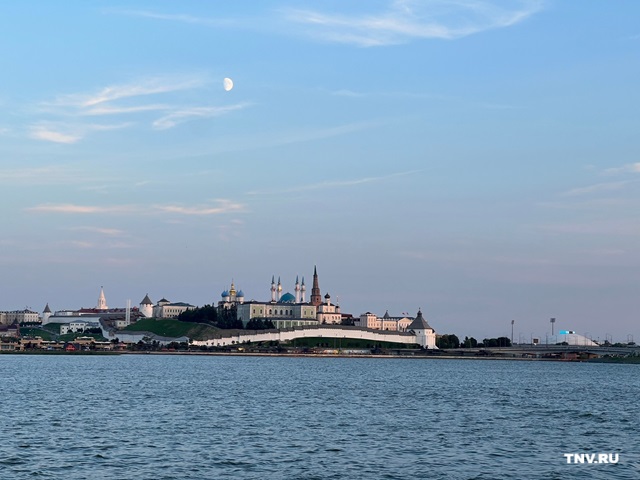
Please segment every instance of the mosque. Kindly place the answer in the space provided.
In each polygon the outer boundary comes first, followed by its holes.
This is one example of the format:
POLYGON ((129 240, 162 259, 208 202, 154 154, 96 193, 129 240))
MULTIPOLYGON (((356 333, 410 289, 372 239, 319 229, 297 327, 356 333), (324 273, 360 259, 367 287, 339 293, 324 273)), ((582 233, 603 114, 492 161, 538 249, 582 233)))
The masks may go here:
POLYGON ((319 283, 317 270, 314 266, 313 282, 310 299, 306 301, 306 287, 304 277, 297 277, 294 285, 293 294, 289 292, 283 293, 283 287, 280 277, 276 283, 275 276, 272 276, 270 291, 270 301, 262 302, 253 300, 246 301, 242 290, 236 291, 235 285, 232 280, 230 289, 223 291, 221 295, 222 299, 218 303, 218 312, 235 308, 237 317, 245 325, 252 319, 270 320, 278 329, 309 325, 326 324, 340 324, 342 319, 339 306, 331 303, 331 296, 326 293, 323 303, 319 283))

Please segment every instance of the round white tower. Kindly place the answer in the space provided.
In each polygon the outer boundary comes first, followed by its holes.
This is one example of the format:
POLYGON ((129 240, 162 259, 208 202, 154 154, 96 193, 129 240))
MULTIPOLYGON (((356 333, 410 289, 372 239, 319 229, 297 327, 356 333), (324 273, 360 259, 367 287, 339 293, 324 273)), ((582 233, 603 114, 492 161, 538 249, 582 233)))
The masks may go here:
POLYGON ((43 311, 42 316, 42 323, 43 325, 48 323, 49 318, 52 314, 51 310, 48 304, 49 303, 47 303, 43 311))
POLYGON ((147 292, 144 298, 140 303, 140 311, 144 317, 150 318, 153 317, 153 304, 149 297, 147 292))

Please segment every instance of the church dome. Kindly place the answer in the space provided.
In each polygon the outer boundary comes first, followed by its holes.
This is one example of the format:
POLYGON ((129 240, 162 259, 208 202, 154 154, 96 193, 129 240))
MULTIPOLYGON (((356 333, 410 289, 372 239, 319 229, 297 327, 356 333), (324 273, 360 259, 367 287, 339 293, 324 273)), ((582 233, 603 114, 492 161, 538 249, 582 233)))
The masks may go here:
POLYGON ((222 292, 221 297, 226 297, 230 296, 230 293, 226 290, 222 292))
POLYGON ((242 290, 241 290, 237 292, 236 296, 239 297, 244 297, 244 294, 242 290))
POLYGON ((283 295, 282 295, 280 299, 280 303, 295 303, 295 296, 288 292, 283 295))

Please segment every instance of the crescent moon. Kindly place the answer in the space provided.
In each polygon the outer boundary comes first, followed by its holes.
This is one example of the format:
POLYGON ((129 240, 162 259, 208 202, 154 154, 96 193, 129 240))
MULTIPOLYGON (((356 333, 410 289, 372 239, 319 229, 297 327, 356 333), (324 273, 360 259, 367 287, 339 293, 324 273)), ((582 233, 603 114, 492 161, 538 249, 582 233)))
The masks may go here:
POLYGON ((223 87, 225 91, 231 91, 234 85, 233 82, 230 78, 224 78, 223 83, 223 87))

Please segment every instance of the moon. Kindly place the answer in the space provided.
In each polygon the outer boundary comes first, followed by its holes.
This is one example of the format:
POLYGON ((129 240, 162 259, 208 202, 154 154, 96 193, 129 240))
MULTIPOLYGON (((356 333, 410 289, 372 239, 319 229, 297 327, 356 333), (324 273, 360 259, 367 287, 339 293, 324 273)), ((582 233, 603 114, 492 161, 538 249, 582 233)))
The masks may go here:
POLYGON ((233 82, 230 78, 224 78, 223 83, 223 87, 225 91, 231 91, 234 85, 233 82))

